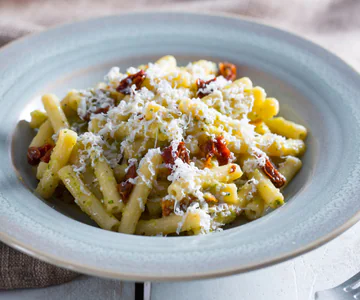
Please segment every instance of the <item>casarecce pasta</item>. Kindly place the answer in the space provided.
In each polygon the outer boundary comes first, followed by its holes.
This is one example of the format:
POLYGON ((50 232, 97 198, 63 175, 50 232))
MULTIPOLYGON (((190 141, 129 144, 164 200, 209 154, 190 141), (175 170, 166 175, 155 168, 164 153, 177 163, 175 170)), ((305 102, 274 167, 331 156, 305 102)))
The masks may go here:
POLYGON ((39 182, 36 192, 45 199, 50 199, 57 190, 68 190, 81 210, 96 222, 101 228, 128 234, 152 235, 201 234, 222 230, 223 226, 232 222, 241 215, 251 220, 261 217, 268 209, 275 209, 284 204, 283 189, 303 166, 299 157, 304 153, 307 128, 278 116, 279 102, 275 98, 267 97, 265 90, 253 84, 247 76, 236 80, 236 66, 226 62, 217 64, 211 61, 201 60, 190 63, 186 66, 178 66, 174 56, 164 56, 154 63, 130 68, 121 74, 119 68, 114 67, 96 87, 85 90, 72 90, 60 101, 55 95, 47 94, 42 97, 45 111, 32 111, 30 124, 37 132, 30 145, 27 154, 29 163, 37 167, 36 176, 39 182))

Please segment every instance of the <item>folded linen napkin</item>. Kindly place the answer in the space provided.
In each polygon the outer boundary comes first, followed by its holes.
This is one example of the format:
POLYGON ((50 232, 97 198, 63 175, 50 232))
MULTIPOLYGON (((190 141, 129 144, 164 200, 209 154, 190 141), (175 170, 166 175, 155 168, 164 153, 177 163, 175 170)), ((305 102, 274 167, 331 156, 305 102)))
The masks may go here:
POLYGON ((6 289, 44 287, 67 282, 80 275, 79 274, 60 268, 51 265, 33 258, 27 255, 17 251, 1 243, 0 244, 0 290, 6 289))
MULTIPOLYGON (((91 17, 122 13, 128 11, 152 9, 165 10, 177 10, 201 12, 229 12, 256 18, 272 25, 276 25, 307 37, 327 47, 341 56, 356 68, 360 69, 360 18, 357 17, 357 13, 360 9, 360 0, 295 0, 291 1, 283 0, 272 1, 266 0, 129 0, 76 0, 72 1, 64 0, 23 0, 19 1, 3 0, 0 3, 0 46, 8 42, 26 34, 43 30, 50 26, 91 17)), ((40 287, 66 282, 76 277, 76 273, 55 267, 27 256, 0 243, 0 289, 40 287)))

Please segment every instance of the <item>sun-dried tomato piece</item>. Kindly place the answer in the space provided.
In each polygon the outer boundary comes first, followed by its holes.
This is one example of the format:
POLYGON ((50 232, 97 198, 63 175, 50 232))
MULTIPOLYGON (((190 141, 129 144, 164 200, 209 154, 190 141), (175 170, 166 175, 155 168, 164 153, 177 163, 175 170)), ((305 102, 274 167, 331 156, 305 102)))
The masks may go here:
MULTIPOLYGON (((265 156, 265 163, 261 168, 263 171, 269 178, 276 188, 280 188, 286 183, 286 179, 275 167, 267 156, 265 156)), ((258 158, 262 157, 261 155, 255 154, 258 158)))
POLYGON ((105 107, 101 107, 94 111, 93 113, 96 114, 103 113, 107 113, 109 111, 110 107, 111 106, 107 106, 105 107))
POLYGON ((137 165, 133 164, 132 165, 128 167, 127 173, 126 173, 124 181, 119 184, 118 185, 118 190, 124 202, 126 203, 132 191, 134 184, 129 181, 129 179, 133 179, 136 178, 137 175, 136 170, 136 166, 137 165))
POLYGON ((131 89, 132 85, 135 85, 136 86, 136 90, 139 90, 140 89, 142 84, 146 77, 146 73, 142 70, 139 71, 139 72, 130 75, 124 79, 120 81, 119 86, 115 89, 119 92, 126 95, 130 95, 131 93, 131 89))
MULTIPOLYGON (((173 200, 164 199, 161 201, 162 215, 163 217, 168 216, 172 213, 174 212, 175 201, 173 200)), ((189 197, 182 199, 179 202, 179 208, 184 212, 186 212, 187 209, 190 204, 194 202, 197 198, 191 195, 189 197)))
POLYGON ((196 80, 197 90, 197 96, 200 98, 202 98, 212 93, 212 91, 203 91, 206 89, 207 85, 211 83, 212 82, 216 81, 216 77, 207 81, 205 81, 201 79, 200 78, 196 80))
POLYGON ((186 147, 184 142, 180 142, 178 146, 177 150, 174 154, 173 151, 172 146, 169 146, 163 149, 162 156, 163 159, 166 165, 170 168, 171 168, 171 166, 175 164, 175 159, 179 158, 184 162, 189 164, 190 160, 189 153, 186 147))
POLYGON ((39 147, 40 151, 43 154, 41 155, 45 155, 48 151, 53 149, 54 147, 54 146, 48 143, 47 144, 43 144, 45 145, 39 147))
POLYGON ((107 112, 109 111, 110 107, 111 106, 107 106, 105 107, 100 107, 98 108, 94 111, 93 112, 89 111, 86 114, 83 118, 85 121, 90 121, 90 118, 92 114, 108 113, 107 112))
POLYGON ((184 142, 180 142, 178 148, 178 157, 184 162, 188 164, 190 163, 190 159, 189 152, 186 147, 184 142))
POLYGON ((235 65, 228 62, 221 62, 223 63, 219 63, 219 75, 222 75, 225 79, 233 81, 236 79, 236 74, 237 72, 236 67, 235 65))
POLYGON ((121 197, 124 203, 127 203, 127 201, 132 191, 134 185, 130 182, 128 181, 127 181, 120 183, 118 186, 118 190, 121 197))
POLYGON ((213 140, 209 140, 205 143, 200 145, 200 149, 204 155, 205 157, 205 167, 208 167, 208 169, 211 165, 211 158, 216 155, 214 154, 218 151, 215 148, 215 144, 213 140))
POLYGON ((53 146, 49 145, 51 147, 48 147, 48 149, 44 155, 40 158, 40 160, 46 163, 49 163, 53 148, 54 148, 53 146))
POLYGON ((227 147, 226 141, 225 140, 223 136, 217 136, 215 140, 215 148, 216 148, 218 153, 216 156, 220 166, 223 165, 230 163, 231 159, 231 152, 227 147))
POLYGON ((173 157, 172 150, 172 146, 167 146, 169 147, 164 148, 161 154, 164 162, 167 165, 173 165, 175 161, 175 158, 173 157))
POLYGON ((29 147, 27 153, 27 159, 29 164, 32 165, 37 165, 39 163, 41 156, 41 154, 38 148, 39 147, 29 147))
POLYGON ((161 203, 162 212, 162 216, 169 216, 174 210, 174 201, 172 200, 162 200, 161 203))
POLYGON ((32 165, 37 165, 41 162, 39 161, 49 162, 50 157, 53 147, 51 144, 45 144, 45 145, 38 147, 29 147, 27 153, 27 159, 29 164, 32 165), (44 161, 43 159, 44 156, 44 161))
POLYGON ((231 152, 227 147, 226 141, 225 140, 223 136, 218 136, 213 140, 209 140, 205 143, 201 145, 200 144, 200 148, 203 153, 205 157, 205 167, 209 167, 210 166, 211 158, 215 156, 216 157, 218 161, 220 166, 225 165, 231 162, 231 152))
POLYGON ((230 174, 235 172, 236 170, 236 166, 234 165, 233 164, 230 168, 230 173, 229 171, 230 174))

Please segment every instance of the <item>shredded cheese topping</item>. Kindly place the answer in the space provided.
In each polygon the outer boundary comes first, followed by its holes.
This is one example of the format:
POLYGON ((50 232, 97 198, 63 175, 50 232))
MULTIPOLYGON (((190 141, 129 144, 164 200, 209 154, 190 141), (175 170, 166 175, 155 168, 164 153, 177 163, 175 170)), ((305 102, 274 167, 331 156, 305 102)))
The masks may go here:
MULTIPOLYGON (((191 63, 184 67, 177 67, 175 58, 167 56, 154 63, 127 69, 123 74, 118 66, 112 68, 97 87, 73 92, 75 109, 70 124, 79 135, 74 170, 80 176, 96 159, 105 160, 113 170, 120 164, 127 164, 126 173, 133 164, 139 167, 136 178, 127 179, 129 183, 136 184, 140 177, 150 189, 155 188, 159 193, 168 192, 161 199, 163 214, 168 213, 182 216, 182 220, 178 225, 176 233, 180 234, 187 216, 191 213, 199 214, 200 222, 197 228, 192 228, 194 233, 207 233, 219 230, 245 211, 247 204, 262 196, 258 189, 259 182, 253 175, 257 169, 263 177, 261 169, 265 166, 267 158, 273 156, 285 158, 289 155, 300 155, 304 150, 303 141, 291 140, 270 131, 263 134, 257 133, 257 125, 274 117, 278 111, 278 103, 276 99, 266 97, 265 91, 259 87, 254 88, 249 78, 242 78, 232 82, 221 75, 215 63, 203 60, 191 63), (155 154, 163 154, 166 147, 171 149, 170 163, 163 163, 154 183, 141 173, 139 163, 145 161, 149 162, 149 172, 155 177, 155 170, 151 164, 151 157, 155 154), (190 153, 190 162, 179 155, 180 146, 190 153), (129 85, 126 92, 118 92, 120 83, 129 85), (146 73, 145 79, 133 79, 142 70, 146 73), (208 82, 200 88, 196 85, 197 80, 208 82), (223 161, 232 168, 223 168, 223 161), (242 190, 246 185, 248 190, 242 194, 242 190), (166 189, 161 185, 166 181, 166 189), (218 158, 227 153, 225 158, 218 158)), ((139 198, 140 208, 145 211, 147 199, 139 198)))

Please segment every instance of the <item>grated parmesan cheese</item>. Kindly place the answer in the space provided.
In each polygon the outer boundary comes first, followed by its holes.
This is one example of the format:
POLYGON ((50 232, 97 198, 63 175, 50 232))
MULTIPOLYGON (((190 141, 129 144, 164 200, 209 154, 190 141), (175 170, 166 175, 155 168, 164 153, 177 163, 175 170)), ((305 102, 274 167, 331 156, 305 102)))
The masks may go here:
MULTIPOLYGON (((95 159, 105 159, 112 169, 120 163, 128 162, 126 173, 132 164, 139 164, 136 177, 127 180, 134 185, 141 179, 151 189, 153 180, 149 180, 140 171, 144 163, 148 163, 151 176, 155 176, 156 172, 152 163, 153 155, 162 153, 160 149, 171 145, 174 162, 166 179, 170 185, 168 189, 169 194, 161 199, 174 201, 174 213, 182 217, 182 221, 178 224, 177 233, 179 233, 188 213, 197 213, 200 217, 200 233, 207 233, 221 230, 225 219, 241 212, 241 208, 226 203, 222 200, 229 192, 221 192, 216 176, 208 169, 204 169, 204 159, 201 147, 204 142, 210 139, 214 140, 221 134, 231 149, 231 160, 236 161, 236 155, 245 153, 242 146, 252 158, 245 160, 243 164, 243 172, 250 173, 265 164, 264 150, 277 143, 282 143, 286 138, 270 133, 259 136, 255 131, 255 125, 251 124, 248 115, 254 109, 254 96, 249 88, 240 81, 232 82, 227 80, 222 76, 217 76, 217 68, 215 63, 203 60, 181 67, 165 66, 164 64, 150 63, 143 67, 146 74, 146 78, 141 88, 131 82, 129 95, 122 95, 115 91, 120 82, 128 76, 138 72, 139 68, 129 67, 123 75, 118 67, 111 68, 101 84, 96 88, 78 91, 81 97, 77 107, 77 114, 84 122, 73 123, 71 128, 79 134, 78 142, 79 154, 78 162, 74 169, 78 174, 85 171, 87 165, 93 165, 95 159), (178 147, 184 141, 192 156, 189 164, 177 157, 178 147), (218 194, 218 203, 210 204, 205 201, 203 193, 209 193, 209 182, 215 186, 212 191, 218 194), (217 78, 198 90, 196 84, 197 79, 207 81, 215 77, 217 78), (181 203, 181 199, 196 199, 185 208, 181 203), (207 95, 201 99, 196 96, 200 92, 207 95), (172 190, 174 183, 178 184, 181 188, 172 190), (86 123, 89 119, 88 132, 84 132, 86 123), (203 181, 203 177, 208 179, 207 186, 203 181)), ((245 180, 234 182, 238 187, 246 182, 252 187, 245 199, 250 200, 256 192, 258 183, 255 179, 245 180)), ((166 189, 155 180, 156 193, 166 189)), ((144 210, 144 199, 139 198, 140 208, 144 210)), ((165 168, 165 163, 158 168, 165 168)), ((214 161, 213 167, 219 164, 214 161)), ((58 139, 54 134, 53 139, 58 139)))

